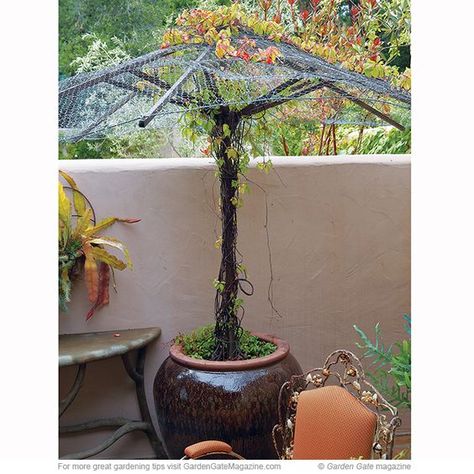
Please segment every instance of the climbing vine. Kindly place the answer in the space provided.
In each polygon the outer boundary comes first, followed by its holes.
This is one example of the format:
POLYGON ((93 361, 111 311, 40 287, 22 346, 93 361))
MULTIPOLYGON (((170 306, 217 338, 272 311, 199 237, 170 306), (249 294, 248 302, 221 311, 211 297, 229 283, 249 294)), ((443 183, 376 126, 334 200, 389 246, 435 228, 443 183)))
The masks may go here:
MULTIPOLYGON (((177 18, 175 26, 164 32, 162 49, 185 44, 208 44, 218 59, 235 59, 250 63, 275 64, 282 55, 278 45, 285 43, 372 78, 383 78, 399 88, 410 89, 410 72, 386 63, 385 40, 380 37, 383 29, 378 17, 380 6, 376 0, 311 0, 308 8, 300 8, 304 2, 296 0, 260 0, 256 11, 251 11, 239 2, 209 10, 197 9, 185 11, 177 18), (271 46, 260 48, 252 36, 266 37, 273 42, 271 46)), ((202 72, 206 78, 206 87, 200 93, 214 96, 216 105, 213 109, 188 110, 183 116, 183 136, 195 143, 205 135, 208 139, 201 153, 214 159, 217 165, 216 174, 220 183, 221 235, 215 243, 221 254, 221 263, 218 275, 214 281, 215 295, 215 345, 211 356, 211 360, 234 360, 248 358, 240 343, 242 332, 241 322, 244 314, 243 300, 238 294, 252 295, 253 289, 237 248, 237 211, 243 202, 243 197, 248 190, 248 182, 244 179, 249 163, 249 151, 244 142, 252 125, 260 120, 250 118, 257 108, 251 113, 242 112, 252 99, 238 81, 227 82, 225 78, 215 80, 206 72, 202 72)), ((335 125, 330 125, 321 132, 319 154, 323 151, 337 153, 335 125)), ((320 115, 329 116, 337 109, 345 107, 345 99, 341 98, 321 107, 320 115)), ((256 166, 268 173, 272 163, 268 160, 256 166)), ((289 148, 283 135, 282 145, 286 153, 289 148)), ((261 121, 264 113, 256 113, 261 121)), ((210 97, 203 97, 205 103, 210 97)))

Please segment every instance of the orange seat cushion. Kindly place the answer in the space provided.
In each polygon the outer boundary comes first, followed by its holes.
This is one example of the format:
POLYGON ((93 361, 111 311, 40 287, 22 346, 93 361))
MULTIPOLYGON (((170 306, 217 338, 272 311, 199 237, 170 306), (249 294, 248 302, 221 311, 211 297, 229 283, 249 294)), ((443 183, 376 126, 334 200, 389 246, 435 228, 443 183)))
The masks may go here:
POLYGON ((370 459, 377 423, 377 415, 345 389, 339 386, 327 386, 311 390, 307 390, 300 393, 297 406, 294 442, 293 459, 326 459, 330 460, 358 458, 370 459))
POLYGON ((208 440, 206 441, 199 442, 185 448, 185 455, 190 458, 195 459, 208 454, 216 452, 224 453, 228 453, 232 452, 232 447, 228 444, 224 442, 215 440, 208 440))

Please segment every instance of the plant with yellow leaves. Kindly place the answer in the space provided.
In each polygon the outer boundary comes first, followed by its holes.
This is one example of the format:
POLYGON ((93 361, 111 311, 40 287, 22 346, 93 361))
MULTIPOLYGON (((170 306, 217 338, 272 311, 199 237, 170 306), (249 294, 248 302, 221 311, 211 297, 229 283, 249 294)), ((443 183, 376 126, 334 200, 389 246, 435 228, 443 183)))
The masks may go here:
POLYGON ((126 246, 120 241, 115 238, 97 235, 117 222, 132 223, 140 222, 140 219, 133 219, 113 217, 108 217, 96 223, 95 214, 90 202, 79 189, 73 178, 61 170, 60 175, 67 182, 66 186, 59 182, 59 232, 58 236, 59 304, 63 311, 67 310, 67 304, 70 300, 72 281, 83 271, 88 293, 88 299, 93 304, 86 316, 86 320, 90 319, 98 309, 109 303, 109 290, 110 276, 114 269, 122 270, 133 266, 126 246), (104 248, 108 247, 121 251, 126 261, 121 260, 104 248), (68 189, 72 197, 72 201, 67 194, 68 189))

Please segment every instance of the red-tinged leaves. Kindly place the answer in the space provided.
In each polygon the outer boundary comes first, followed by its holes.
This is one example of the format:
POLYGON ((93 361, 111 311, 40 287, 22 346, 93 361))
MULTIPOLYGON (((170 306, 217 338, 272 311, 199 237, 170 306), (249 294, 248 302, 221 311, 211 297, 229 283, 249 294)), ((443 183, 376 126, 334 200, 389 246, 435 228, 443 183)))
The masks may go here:
POLYGON ((272 64, 274 63, 276 58, 277 58, 282 55, 281 54, 280 50, 276 47, 270 46, 264 50, 259 48, 258 52, 251 58, 258 62, 265 62, 268 64, 272 64))
POLYGON ((269 10, 272 4, 272 0, 261 0, 260 3, 261 8, 266 12, 269 10))
POLYGON ((109 293, 110 271, 110 266, 102 262, 101 262, 99 266, 98 273, 98 290, 97 297, 93 305, 89 311, 86 316, 86 321, 90 320, 98 309, 109 303, 109 293))
POLYGON ((370 56, 369 59, 375 62, 377 62, 378 58, 378 55, 376 54, 374 54, 370 56))
POLYGON ((109 304, 109 293, 110 271, 110 266, 102 262, 101 263, 99 269, 99 286, 98 303, 102 306, 109 304))
POLYGON ((120 218, 116 220, 120 222, 130 223, 131 224, 140 222, 142 220, 139 218, 120 218))
POLYGON ((378 37, 376 37, 373 42, 373 45, 376 47, 380 46, 381 42, 381 39, 378 37))
POLYGON ((360 11, 360 8, 357 6, 353 6, 350 11, 351 14, 353 18, 355 18, 359 15, 360 11))
MULTIPOLYGON (((339 21, 340 12, 339 4, 348 2, 340 0, 312 0, 301 2, 294 0, 279 1, 269 0, 258 0, 259 11, 253 13, 233 1, 231 6, 212 9, 195 9, 183 11, 176 21, 177 28, 171 28, 164 34, 163 43, 178 44, 206 43, 215 47, 215 53, 218 58, 237 58, 250 62, 275 63, 275 58, 260 54, 255 45, 241 46, 242 33, 262 36, 274 41, 287 43, 323 58, 333 63, 338 62, 346 68, 359 72, 367 70, 364 65, 370 55, 378 51, 381 45, 373 44, 375 35, 385 35, 386 29, 377 16, 372 14, 380 5, 376 0, 364 0, 349 2, 352 28, 339 21), (290 12, 291 29, 284 26, 281 12, 283 3, 290 12), (357 39, 360 30, 368 39, 357 39)), ((383 77, 398 76, 398 71, 380 62, 385 70, 377 73, 383 77)), ((387 39, 387 47, 391 40, 387 39)))
POLYGON ((86 315, 86 321, 87 321, 92 318, 95 312, 96 308, 95 303, 91 309, 90 309, 86 315))
POLYGON ((249 53, 246 50, 244 45, 235 52, 234 56, 238 58, 242 59, 247 62, 250 61, 251 57, 249 53))

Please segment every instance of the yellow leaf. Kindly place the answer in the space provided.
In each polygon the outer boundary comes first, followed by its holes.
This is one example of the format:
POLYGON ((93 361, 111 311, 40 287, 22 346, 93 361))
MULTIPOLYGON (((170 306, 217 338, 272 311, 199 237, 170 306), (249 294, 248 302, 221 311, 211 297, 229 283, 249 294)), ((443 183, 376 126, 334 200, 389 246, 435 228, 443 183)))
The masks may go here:
POLYGON ((64 189, 60 182, 58 184, 59 196, 59 219, 68 227, 70 226, 71 210, 71 204, 64 191, 64 189))
POLYGON ((83 216, 85 212, 87 207, 86 202, 83 195, 79 190, 77 185, 73 179, 73 178, 63 171, 60 170, 59 172, 62 177, 66 180, 73 190, 73 197, 74 207, 76 212, 79 216, 83 216))
POLYGON ((79 236, 85 233, 89 226, 91 218, 92 218, 92 209, 88 208, 85 212, 77 221, 76 227, 74 231, 75 235, 79 236))
POLYGON ((139 222, 140 219, 133 219, 113 217, 109 217, 104 219, 94 226, 87 229, 84 235, 91 236, 111 226, 116 222, 133 223, 139 222))
POLYGON ((118 240, 110 237, 104 237, 100 238, 95 238, 88 241, 92 244, 103 245, 108 245, 114 248, 121 250, 125 257, 127 262, 127 266, 131 268, 132 264, 129 254, 128 250, 124 244, 118 240))
POLYGON ((108 252, 104 249, 99 247, 92 247, 92 253, 97 261, 99 260, 119 270, 124 270, 127 266, 127 264, 108 252))
POLYGON ((89 243, 85 243, 83 247, 85 257, 84 270, 85 281, 88 292, 88 297, 90 302, 96 302, 98 295, 99 279, 98 268, 94 256, 92 252, 92 247, 89 243))
POLYGON ((410 69, 406 69, 404 73, 401 75, 400 80, 400 86, 405 89, 408 90, 412 89, 411 88, 411 71, 410 69))
POLYGON ((109 217, 104 219, 94 226, 90 227, 86 230, 85 235, 90 236, 95 234, 109 227, 115 223, 117 219, 117 218, 113 217, 109 217))
POLYGON ((220 59, 224 57, 226 51, 222 44, 220 42, 216 44, 216 47, 215 52, 216 56, 220 59))

